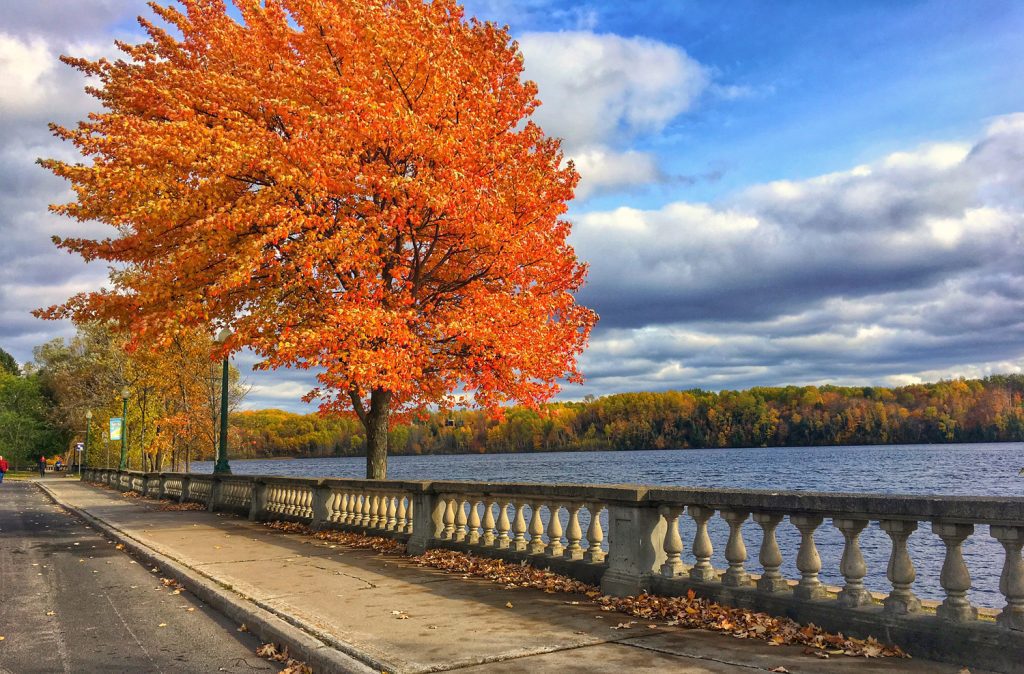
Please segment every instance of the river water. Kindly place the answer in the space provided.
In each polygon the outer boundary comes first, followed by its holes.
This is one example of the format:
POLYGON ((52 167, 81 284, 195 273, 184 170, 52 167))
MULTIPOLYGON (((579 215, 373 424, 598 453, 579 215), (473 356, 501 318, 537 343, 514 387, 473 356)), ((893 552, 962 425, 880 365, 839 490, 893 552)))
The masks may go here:
MULTIPOLYGON (((648 451, 427 456, 398 456, 389 458, 389 478, 400 479, 612 484, 627 483, 697 487, 973 496, 1024 496, 1024 477, 1017 476, 1024 463, 1024 443, 863 446, 674 450, 648 451)), ((964 543, 964 555, 972 576, 971 600, 979 606, 1001 608, 1004 602, 997 588, 1004 552, 983 525, 964 543)), ((363 478, 366 460, 360 457, 231 461, 235 474, 363 478)), ((917 571, 916 593, 923 598, 942 600, 944 596, 938 581, 945 548, 926 522, 909 539, 909 549, 917 571)), ((870 589, 884 592, 890 590, 885 575, 890 546, 888 536, 873 523, 862 533, 862 551, 869 568, 865 583, 870 589)), ((841 534, 827 520, 814 535, 823 562, 821 579, 830 586, 843 584, 838 569, 843 543, 841 534)), ((800 534, 786 522, 778 527, 778 539, 786 560, 782 569, 787 578, 800 578, 794 564, 800 534)), ((708 526, 716 550, 712 561, 717 569, 727 567, 723 554, 728 528, 717 516, 708 526)), ((743 528, 749 555, 748 570, 761 572, 756 560, 761 537, 759 527, 750 522, 743 528)), ((689 551, 694 531, 692 520, 681 518, 685 563, 695 561, 689 551)), ((194 472, 211 473, 212 462, 194 462, 194 472)))

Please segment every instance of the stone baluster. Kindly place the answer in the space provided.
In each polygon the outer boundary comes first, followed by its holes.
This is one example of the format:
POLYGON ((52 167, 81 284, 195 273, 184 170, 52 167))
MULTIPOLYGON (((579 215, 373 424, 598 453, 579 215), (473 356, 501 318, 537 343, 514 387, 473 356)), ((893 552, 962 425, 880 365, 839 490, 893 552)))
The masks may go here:
POLYGON ((940 583, 946 595, 941 605, 936 608, 936 616, 951 622, 967 622, 977 618, 978 612, 970 603, 967 597, 971 584, 970 573, 962 555, 962 545, 965 539, 974 533, 974 524, 932 522, 932 532, 940 537, 945 546, 945 556, 940 575, 940 583))
POLYGON ((386 496, 387 504, 386 527, 387 531, 395 531, 398 523, 397 516, 397 502, 398 500, 394 494, 389 494, 386 496))
POLYGON ((511 523, 508 517, 508 508, 510 504, 507 500, 503 499, 498 501, 497 537, 496 536, 495 546, 500 549, 505 549, 509 548, 511 540, 510 533, 511 527, 511 523))
POLYGON ((776 528, 783 518, 782 514, 766 512, 755 512, 752 519, 760 525, 762 532, 762 540, 759 552, 759 561, 765 572, 757 582, 758 590, 771 593, 788 591, 789 586, 779 570, 783 561, 776 537, 776 528))
POLYGON ((370 513, 369 528, 376 529, 381 525, 380 508, 382 497, 379 493, 373 493, 370 498, 370 513))
POLYGON ((512 525, 513 529, 513 539, 510 544, 511 549, 522 552, 527 549, 526 533, 527 529, 527 524, 525 519, 524 512, 526 505, 524 502, 517 502, 513 504, 515 509, 515 514, 512 525))
POLYGON ((454 496, 441 496, 445 504, 445 508, 443 521, 444 527, 441 535, 441 539, 446 540, 453 540, 455 536, 455 500, 454 496))
POLYGON ((683 543, 680 533, 678 520, 685 507, 664 505, 659 508, 659 513, 664 519, 666 523, 666 532, 663 546, 666 556, 666 560, 661 566, 661 574, 668 577, 681 576, 685 574, 685 568, 681 558, 683 550, 683 543))
POLYGON ((544 552, 549 556, 554 557, 559 557, 563 554, 564 548, 562 542, 563 531, 560 517, 561 503, 549 503, 549 519, 547 531, 549 540, 544 552))
POLYGON ((475 497, 471 497, 468 502, 469 508, 468 530, 467 541, 470 545, 477 545, 480 541, 480 532, 481 522, 478 507, 478 503, 475 497))
POLYGON ((593 503, 588 503, 587 508, 590 515, 590 521, 587 532, 588 547, 583 558, 587 563, 603 563, 605 558, 605 553, 602 546, 604 535, 600 520, 600 515, 602 508, 601 504, 593 503))
POLYGON ((349 509, 350 505, 349 496, 349 492, 343 491, 338 493, 337 510, 335 517, 332 521, 342 524, 347 523, 347 519, 349 515, 349 509))
POLYGON ((1024 631, 1024 562, 1021 551, 1024 546, 1024 526, 991 525, 990 534, 1003 546, 1005 553, 1004 563, 1000 578, 999 588, 1008 603, 997 617, 997 622, 1005 628, 1018 631, 1024 631))
POLYGON ((405 494, 399 494, 396 498, 396 522, 395 531, 401 533, 405 533, 408 522, 407 517, 408 514, 405 494))
POLYGON ((729 536, 725 551, 725 556, 729 565, 722 578, 723 585, 734 587, 750 586, 751 582, 749 575, 745 569, 744 564, 747 559, 747 552, 742 533, 742 527, 749 515, 749 511, 739 510, 721 510, 720 515, 727 523, 730 529, 729 536))
POLYGON ((566 533, 567 545, 563 553, 564 558, 570 560, 582 560, 584 551, 581 545, 583 533, 579 521, 579 512, 582 507, 582 503, 571 503, 567 505, 567 510, 569 515, 566 533))
POLYGON ((460 542, 465 541, 467 534, 467 525, 466 502, 464 498, 460 496, 456 499, 455 514, 455 529, 454 540, 460 542))
POLYGON ((920 609, 920 602, 910 589, 917 575, 907 549, 907 540, 919 524, 915 521, 897 520, 882 520, 879 525, 889 536, 892 542, 892 550, 887 569, 887 576, 893 588, 888 597, 883 600, 883 605, 886 612, 900 614, 914 612, 920 609))
POLYGON ((408 503, 406 513, 406 521, 404 533, 412 534, 414 528, 415 506, 415 499, 411 494, 408 498, 408 503))
POLYGON ((543 540, 543 536, 544 528, 540 513, 541 503, 536 501, 530 502, 531 510, 531 519, 529 527, 529 532, 531 536, 529 544, 529 550, 530 554, 543 554, 545 547, 543 540))
POLYGON ((309 488, 303 490, 302 495, 302 510, 301 514, 304 518, 313 519, 314 515, 313 508, 313 504, 314 490, 309 488))
POLYGON ((496 525, 494 515, 495 500, 491 499, 486 499, 483 504, 484 505, 483 522, 482 520, 483 533, 481 539, 481 545, 488 547, 493 547, 495 542, 495 535, 494 530, 496 525))
POLYGON ((798 514, 790 516, 790 522, 797 528, 801 535, 801 541, 796 561, 796 565, 801 574, 801 578, 794 591, 794 598, 805 600, 824 598, 827 594, 819 579, 819 574, 821 567, 821 560, 814 539, 814 533, 823 521, 823 516, 815 514, 798 514))
POLYGON ((844 547, 840 563, 840 571, 844 577, 846 583, 838 596, 838 601, 841 606, 854 607, 870 604, 872 600, 870 592, 865 589, 863 580, 867 572, 867 568, 860 547, 859 536, 868 523, 867 520, 840 518, 833 518, 833 524, 842 534, 844 538, 844 547))
POLYGON ((380 494, 378 502, 378 519, 377 528, 381 530, 386 530, 387 528, 389 503, 391 496, 388 494, 380 494))
POLYGON ((372 518, 371 511, 372 506, 371 495, 368 493, 364 492, 362 496, 361 509, 360 526, 364 528, 369 527, 372 518))
POLYGON ((361 521, 361 500, 359 492, 353 492, 350 496, 349 510, 346 523, 351 525, 358 526, 361 521))
POLYGON ((715 579, 716 575, 710 561, 713 551, 713 547, 707 529, 707 522, 714 513, 714 509, 702 506, 689 506, 688 512, 695 522, 697 527, 692 548, 696 561, 695 565, 689 570, 689 577, 694 580, 707 582, 715 579))

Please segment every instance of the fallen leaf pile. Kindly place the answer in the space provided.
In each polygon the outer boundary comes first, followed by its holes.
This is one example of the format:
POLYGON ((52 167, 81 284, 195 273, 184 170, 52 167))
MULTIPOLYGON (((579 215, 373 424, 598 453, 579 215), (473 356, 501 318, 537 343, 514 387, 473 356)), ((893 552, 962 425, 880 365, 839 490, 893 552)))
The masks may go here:
POLYGON ((179 503, 175 502, 172 502, 161 505, 159 509, 162 511, 205 511, 209 508, 203 504, 191 502, 179 503))
POLYGON ((121 495, 123 498, 136 499, 144 497, 141 493, 133 490, 130 491, 122 492, 121 495))
POLYGON ((396 554, 405 554, 405 544, 394 539, 370 536, 358 533, 329 530, 314 532, 304 524, 288 522, 268 522, 265 526, 287 533, 309 535, 318 540, 327 541, 359 549, 371 549, 378 552, 396 554))
POLYGON ((413 560, 420 566, 428 566, 454 573, 458 573, 486 578, 507 587, 518 587, 540 589, 548 593, 576 593, 585 594, 593 592, 597 597, 600 593, 596 587, 550 571, 536 568, 525 563, 510 563, 502 560, 485 557, 478 557, 451 550, 432 549, 413 560))
POLYGON ((873 638, 861 639, 850 638, 838 633, 830 633, 812 624, 803 626, 794 621, 744 609, 724 606, 696 596, 691 589, 685 597, 665 597, 643 594, 637 597, 620 598, 602 595, 596 591, 586 593, 604 610, 621 612, 646 620, 659 620, 668 625, 675 625, 686 628, 725 632, 737 638, 754 638, 764 640, 773 645, 802 645, 806 647, 805 653, 824 658, 834 655, 866 657, 908 657, 899 647, 883 645, 873 638))
POLYGON ((283 674, 313 674, 313 670, 303 662, 298 661, 290 657, 287 646, 280 648, 276 645, 271 643, 266 643, 256 649, 256 655, 262 658, 279 662, 285 663, 286 667, 280 671, 283 674))

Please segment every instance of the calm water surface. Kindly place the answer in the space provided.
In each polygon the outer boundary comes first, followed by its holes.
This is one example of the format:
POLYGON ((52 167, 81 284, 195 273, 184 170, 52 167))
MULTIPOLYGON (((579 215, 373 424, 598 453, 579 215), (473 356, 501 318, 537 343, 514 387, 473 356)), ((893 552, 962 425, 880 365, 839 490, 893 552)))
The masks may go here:
MULTIPOLYGON (((811 447, 485 455, 399 456, 389 458, 389 477, 396 479, 587 483, 630 483, 697 487, 981 496, 1024 496, 1024 477, 1017 476, 1024 463, 1024 443, 987 444, 811 447)), ((973 579, 971 598, 977 605, 1001 608, 1004 602, 997 588, 1004 552, 984 526, 978 526, 974 535, 965 542, 964 554, 973 579)), ((360 457, 231 461, 234 474, 363 478, 366 460, 360 457)), ((945 548, 924 522, 908 542, 917 573, 914 589, 921 598, 943 599, 938 580, 945 548)), ((862 550, 869 569, 865 584, 872 590, 889 591, 885 570, 891 545, 887 536, 873 523, 862 535, 862 550)), ((814 535, 823 561, 822 581, 832 585, 843 584, 838 569, 842 548, 842 535, 827 520, 814 535)), ((788 578, 799 578, 794 562, 800 535, 793 526, 783 523, 777 532, 786 561, 782 570, 788 578)), ((718 516, 708 526, 716 550, 713 561, 717 569, 728 566, 722 554, 729 530, 718 516)), ((756 558, 761 536, 759 527, 749 522, 743 530, 751 560, 748 569, 760 573, 756 558)), ((684 561, 694 563, 688 552, 695 531, 691 519, 683 517, 681 526, 685 546, 684 561)), ((194 472, 212 472, 212 462, 194 462, 194 472)))

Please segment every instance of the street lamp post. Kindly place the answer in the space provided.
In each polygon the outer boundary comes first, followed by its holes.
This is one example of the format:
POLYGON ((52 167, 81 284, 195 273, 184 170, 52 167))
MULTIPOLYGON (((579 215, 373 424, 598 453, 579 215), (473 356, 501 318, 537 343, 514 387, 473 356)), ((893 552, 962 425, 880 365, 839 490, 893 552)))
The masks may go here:
POLYGON ((127 386, 122 388, 121 395, 123 402, 123 409, 121 429, 121 453, 119 466, 119 470, 123 471, 127 470, 128 463, 127 450, 127 409, 129 394, 130 392, 127 386))
POLYGON ((81 477, 83 463, 88 459, 89 446, 90 442, 91 421, 93 414, 91 410, 86 411, 87 424, 84 449, 83 454, 79 458, 79 473, 81 477))
MULTIPOLYGON (((228 417, 229 373, 229 356, 225 355, 222 362, 221 395, 220 428, 216 462, 213 470, 214 474, 231 474, 227 456, 228 444, 228 417)), ((224 328, 217 336, 215 341, 220 344, 224 344, 231 335, 230 329, 224 328)))

